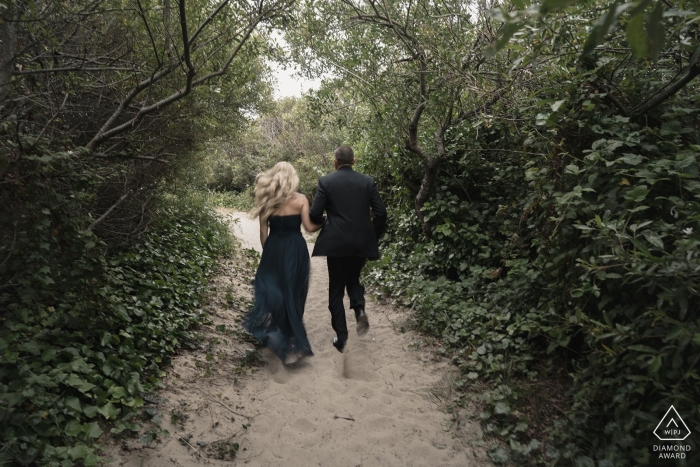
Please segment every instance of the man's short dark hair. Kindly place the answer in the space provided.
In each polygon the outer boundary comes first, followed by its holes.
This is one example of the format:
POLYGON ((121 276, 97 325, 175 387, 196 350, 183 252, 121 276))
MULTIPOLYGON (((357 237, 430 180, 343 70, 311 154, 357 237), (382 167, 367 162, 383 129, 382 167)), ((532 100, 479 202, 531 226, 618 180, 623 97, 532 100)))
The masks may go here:
POLYGON ((341 146, 336 149, 335 154, 335 159, 341 164, 351 164, 354 158, 354 153, 352 149, 348 146, 341 146))

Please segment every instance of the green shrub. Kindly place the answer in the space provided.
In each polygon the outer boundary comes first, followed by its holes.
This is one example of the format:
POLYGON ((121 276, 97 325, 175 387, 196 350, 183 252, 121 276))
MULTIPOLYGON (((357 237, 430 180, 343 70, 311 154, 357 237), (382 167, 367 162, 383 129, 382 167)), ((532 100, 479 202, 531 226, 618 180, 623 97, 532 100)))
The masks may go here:
MULTIPOLYGON (((577 465, 652 465, 656 461, 654 427, 672 404, 694 433, 700 430, 700 368, 700 189, 700 142, 697 130, 697 99, 685 98, 654 115, 654 125, 643 125, 620 116, 597 96, 577 88, 568 107, 562 108, 555 121, 545 121, 530 113, 531 121, 568 137, 554 142, 524 131, 517 137, 503 124, 492 125, 478 144, 466 128, 464 138, 452 141, 449 170, 438 178, 434 191, 423 211, 431 226, 432 238, 425 237, 411 208, 411 192, 397 187, 407 177, 376 166, 391 211, 389 232, 383 243, 383 257, 368 270, 368 280, 415 309, 419 328, 441 337, 464 372, 464 381, 482 377, 495 389, 485 394, 487 409, 483 415, 485 431, 506 440, 518 462, 559 460, 577 465), (563 364, 571 377, 570 406, 548 433, 539 433, 534 442, 525 435, 526 417, 515 420, 509 413, 519 407, 524 383, 541 378, 538 372, 563 364), (488 149, 523 147, 523 152, 502 159, 488 149), (545 436, 548 444, 538 449, 545 436)), ((682 442, 691 446, 687 465, 694 465, 700 445, 691 437, 682 442)), ((410 164, 401 168, 404 174, 413 172, 410 164)))
POLYGON ((252 187, 248 187, 245 191, 239 192, 207 192, 207 203, 212 206, 219 207, 231 208, 246 212, 250 210, 254 207, 254 200, 252 187))
POLYGON ((168 197, 159 203, 160 219, 144 237, 124 250, 108 253, 103 243, 91 233, 76 229, 58 245, 52 238, 56 234, 52 212, 45 208, 43 218, 38 219, 27 241, 47 238, 28 258, 16 258, 0 272, 6 274, 14 267, 27 268, 15 289, 5 289, 0 296, 3 326, 0 332, 0 443, 0 463, 15 465, 95 465, 98 460, 90 446, 106 429, 116 434, 141 431, 136 415, 144 403, 142 396, 158 387, 163 374, 159 367, 168 362, 173 351, 193 341, 196 325, 204 318, 199 308, 206 281, 219 255, 230 253, 231 241, 227 229, 201 202, 191 198, 168 197))

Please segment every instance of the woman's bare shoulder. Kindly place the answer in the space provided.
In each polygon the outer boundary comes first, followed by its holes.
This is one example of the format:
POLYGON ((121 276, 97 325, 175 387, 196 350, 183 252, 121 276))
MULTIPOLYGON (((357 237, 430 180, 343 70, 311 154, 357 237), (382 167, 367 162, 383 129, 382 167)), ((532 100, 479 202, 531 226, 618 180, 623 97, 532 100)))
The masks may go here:
POLYGON ((308 200, 306 196, 301 193, 297 192, 294 196, 295 196, 295 200, 303 206, 303 205, 308 204, 308 200))
POLYGON ((300 214, 304 206, 308 202, 303 194, 297 192, 290 196, 287 200, 283 207, 277 211, 277 215, 285 215, 300 214))

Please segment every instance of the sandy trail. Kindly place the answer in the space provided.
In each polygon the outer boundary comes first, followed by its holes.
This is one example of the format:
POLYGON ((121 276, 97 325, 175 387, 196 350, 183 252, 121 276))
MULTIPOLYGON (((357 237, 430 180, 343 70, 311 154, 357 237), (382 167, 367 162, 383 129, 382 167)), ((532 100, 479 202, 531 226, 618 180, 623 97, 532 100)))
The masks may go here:
MULTIPOLYGON (((171 373, 180 377, 166 379, 166 387, 160 396, 168 400, 157 408, 169 417, 173 412, 186 414, 187 420, 177 424, 163 423, 172 435, 150 449, 137 449, 134 444, 108 450, 116 465, 137 466, 162 466, 199 464, 304 467, 309 466, 339 467, 374 466, 473 466, 490 465, 483 450, 473 447, 471 442, 482 438, 478 422, 462 421, 459 438, 450 430, 451 418, 436 405, 435 390, 445 379, 451 366, 424 349, 412 350, 419 337, 410 331, 398 332, 408 316, 391 307, 367 299, 367 312, 371 326, 369 333, 361 338, 355 334, 352 312, 348 313, 350 336, 345 353, 340 355, 330 343, 333 336, 327 304, 327 274, 325 258, 312 258, 310 287, 305 312, 305 324, 315 356, 286 367, 264 349, 265 364, 255 374, 232 378, 229 371, 202 379, 202 368, 196 368, 197 352, 188 352, 174 359, 171 373), (234 442, 241 446, 234 460, 220 453, 234 442), (214 459, 217 452, 228 461, 214 459), (125 452, 124 447, 137 450, 125 452)), ((228 211, 229 215, 240 220, 233 228, 245 248, 260 250, 257 223, 244 214, 228 211)), ((215 324, 241 320, 241 316, 227 315, 220 309, 214 316, 215 324)), ((215 362, 223 361, 229 353, 219 352, 215 362)), ((241 355, 244 349, 233 349, 241 355)))

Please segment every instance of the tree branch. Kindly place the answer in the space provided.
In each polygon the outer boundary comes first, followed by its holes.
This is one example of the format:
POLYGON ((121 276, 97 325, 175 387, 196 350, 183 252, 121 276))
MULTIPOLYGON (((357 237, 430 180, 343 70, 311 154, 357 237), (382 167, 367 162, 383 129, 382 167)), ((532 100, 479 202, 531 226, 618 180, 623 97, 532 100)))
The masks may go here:
POLYGON ((426 104, 426 80, 425 76, 426 72, 426 68, 425 57, 421 57, 420 64, 419 81, 420 79, 419 90, 419 103, 414 112, 413 116, 410 121, 408 127, 408 136, 406 148, 418 155, 427 163, 430 159, 424 152, 420 145, 418 137, 418 126, 426 104))
POLYGON ((114 204, 102 215, 90 225, 87 229, 87 231, 90 231, 96 226, 107 218, 111 213, 115 209, 127 199, 133 192, 133 190, 128 190, 125 194, 121 196, 119 200, 114 204))
POLYGON ((104 153, 93 153, 89 156, 106 159, 115 158, 134 159, 143 160, 161 163, 166 164, 170 164, 170 162, 166 160, 160 159, 161 156, 173 156, 176 154, 168 153, 162 153, 155 157, 144 156, 132 155, 127 156, 117 155, 112 155, 104 153))
POLYGON ((646 101, 632 109, 631 115, 632 114, 637 117, 644 115, 646 113, 662 103, 684 87, 691 81, 700 74, 700 63, 695 63, 689 69, 686 75, 684 76, 675 83, 669 87, 662 93, 658 94, 657 96, 646 101))

